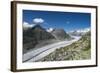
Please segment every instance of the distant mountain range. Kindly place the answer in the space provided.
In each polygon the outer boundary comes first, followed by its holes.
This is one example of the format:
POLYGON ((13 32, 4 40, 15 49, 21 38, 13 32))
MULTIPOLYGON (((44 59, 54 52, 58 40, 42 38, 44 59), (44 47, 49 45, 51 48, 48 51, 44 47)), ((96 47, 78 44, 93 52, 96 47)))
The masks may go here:
POLYGON ((73 31, 68 32, 68 34, 75 36, 81 36, 90 31, 90 28, 84 28, 86 29, 82 29, 73 31))
POLYGON ((70 35, 66 33, 63 29, 57 29, 57 28, 52 30, 51 32, 48 32, 46 28, 45 30, 42 26, 38 25, 35 25, 35 26, 26 30, 23 30, 23 43, 24 53, 28 50, 32 49, 37 45, 42 45, 43 46, 47 44, 51 43, 51 40, 56 40, 54 41, 59 40, 71 39, 70 35))

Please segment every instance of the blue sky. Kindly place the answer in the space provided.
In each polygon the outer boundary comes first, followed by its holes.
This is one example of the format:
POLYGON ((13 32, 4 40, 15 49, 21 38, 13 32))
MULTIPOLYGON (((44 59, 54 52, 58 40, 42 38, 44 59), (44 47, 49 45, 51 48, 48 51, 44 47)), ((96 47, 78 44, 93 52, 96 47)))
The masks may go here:
POLYGON ((27 10, 23 10, 23 22, 26 22, 30 24, 30 25, 34 23, 33 20, 37 18, 41 18, 43 20, 43 24, 42 22, 41 25, 42 27, 47 29, 48 28, 57 28, 64 29, 66 31, 70 31, 79 29, 90 28, 91 24, 91 14, 89 13, 82 13, 68 12, 62 12, 48 11, 41 11, 27 10))

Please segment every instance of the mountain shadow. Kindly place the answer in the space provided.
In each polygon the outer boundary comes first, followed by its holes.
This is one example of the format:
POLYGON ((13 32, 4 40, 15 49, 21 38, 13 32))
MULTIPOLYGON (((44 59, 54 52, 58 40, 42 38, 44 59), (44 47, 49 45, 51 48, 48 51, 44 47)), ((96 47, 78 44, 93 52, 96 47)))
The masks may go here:
POLYGON ((23 30, 23 53, 25 53, 29 51, 30 50, 42 47, 43 46, 58 42, 66 39, 70 39, 70 36, 62 29, 55 29, 51 32, 47 32, 46 29, 39 25, 37 25, 27 30, 23 30))
POLYGON ((56 39, 60 40, 71 39, 71 36, 64 31, 64 29, 54 29, 51 33, 56 39))
POLYGON ((24 50, 28 50, 33 48, 38 44, 42 43, 43 41, 55 39, 56 38, 52 35, 50 35, 52 34, 48 32, 43 28, 39 25, 34 26, 33 28, 26 30, 23 31, 23 46, 24 50))

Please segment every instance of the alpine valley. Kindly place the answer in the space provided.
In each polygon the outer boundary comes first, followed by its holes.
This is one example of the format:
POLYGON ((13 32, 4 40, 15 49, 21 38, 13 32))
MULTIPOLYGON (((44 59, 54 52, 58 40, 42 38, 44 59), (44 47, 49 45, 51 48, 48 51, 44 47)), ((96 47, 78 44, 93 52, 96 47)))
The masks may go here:
POLYGON ((91 33, 89 28, 83 29, 84 30, 79 30, 68 32, 67 33, 64 29, 60 29, 56 28, 50 29, 51 28, 47 29, 44 28, 40 25, 37 25, 33 26, 33 27, 26 30, 23 30, 23 62, 37 62, 52 61, 56 61, 73 60, 81 60, 90 59, 91 57, 91 33))

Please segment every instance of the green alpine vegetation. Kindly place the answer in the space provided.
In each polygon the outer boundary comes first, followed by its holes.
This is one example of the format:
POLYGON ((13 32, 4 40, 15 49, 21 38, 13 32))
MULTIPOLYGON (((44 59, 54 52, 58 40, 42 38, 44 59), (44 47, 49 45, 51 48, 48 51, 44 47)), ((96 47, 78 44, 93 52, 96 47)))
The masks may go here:
POLYGON ((88 32, 84 35, 81 37, 81 39, 75 42, 70 45, 56 49, 56 50, 43 58, 38 60, 39 61, 58 61, 71 60, 82 60, 91 59, 91 32, 90 31, 88 32))

